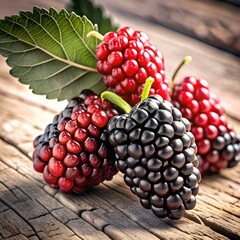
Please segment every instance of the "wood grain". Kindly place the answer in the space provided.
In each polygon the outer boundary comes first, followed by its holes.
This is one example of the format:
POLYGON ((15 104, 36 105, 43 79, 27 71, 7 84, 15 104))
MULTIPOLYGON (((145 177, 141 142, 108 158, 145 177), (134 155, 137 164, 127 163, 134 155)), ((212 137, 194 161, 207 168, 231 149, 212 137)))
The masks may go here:
MULTIPOLYGON (((31 93, 27 86, 21 85, 15 78, 11 77, 4 58, 0 56, 0 239, 92 239, 136 239, 140 240, 171 239, 240 239, 240 233, 240 188, 240 166, 232 169, 226 169, 215 175, 204 177, 201 183, 196 208, 188 212, 185 217, 178 221, 166 220, 160 220, 149 211, 141 207, 138 198, 132 194, 129 189, 124 183, 122 174, 117 174, 112 181, 108 181, 79 195, 66 195, 51 188, 44 183, 41 174, 35 172, 32 167, 31 155, 33 150, 32 143, 34 137, 42 132, 47 124, 51 122, 55 114, 65 107, 67 101, 59 102, 52 100, 47 100, 42 96, 37 96, 31 93)), ((208 79, 213 89, 220 95, 229 116, 229 120, 234 126, 237 132, 240 133, 239 96, 240 91, 239 84, 239 59, 235 56, 231 55, 182 35, 141 19, 135 18, 135 15, 126 15, 107 1, 103 0, 103 2, 114 17, 122 25, 129 25, 144 30, 163 52, 166 59, 167 74, 171 77, 171 73, 182 57, 187 54, 193 55, 195 61, 180 72, 179 79, 186 74, 195 74, 208 79)), ((52 5, 59 9, 65 5, 67 1, 29 1, 25 0, 17 1, 0 1, 0 17, 18 12, 21 9, 31 9, 34 4, 45 7, 52 5)))
MULTIPOLYGON (((191 211, 190 215, 179 223, 168 221, 160 221, 153 216, 146 210, 141 207, 136 197, 131 194, 128 188, 124 185, 122 175, 118 174, 112 182, 106 182, 98 188, 90 190, 80 196, 65 195, 45 186, 41 204, 46 208, 51 209, 51 201, 48 200, 49 195, 60 203, 67 209, 76 214, 82 219, 100 231, 105 231, 111 237, 121 237, 125 234, 133 239, 144 239, 148 238, 153 239, 157 237, 162 239, 167 236, 172 238, 191 239, 193 233, 196 239, 201 239, 202 235, 207 235, 216 239, 224 239, 223 234, 232 239, 238 237, 235 227, 238 223, 239 211, 239 206, 235 205, 239 200, 238 185, 235 181, 220 176, 210 177, 203 180, 200 193, 198 199, 198 204, 195 210, 191 211), (203 221, 206 226, 199 227, 198 217, 203 221), (223 182, 226 187, 222 190, 223 182), (220 222, 222 227, 218 229, 220 222), (137 232, 131 230, 138 229, 137 232), (217 232, 221 232, 220 236, 217 232)), ((21 103, 21 108, 27 110, 17 111, 19 107, 17 100, 9 98, 9 96, 2 94, 0 97, 2 104, 0 110, 2 112, 0 120, 1 124, 0 133, 0 148, 6 150, 0 154, 1 161, 5 164, 5 168, 10 168, 33 180, 38 187, 43 187, 43 182, 41 176, 33 171, 30 159, 32 148, 32 139, 45 128, 46 122, 50 121, 54 114, 49 108, 41 109, 41 115, 45 118, 39 119, 39 112, 36 111, 37 107, 23 101, 21 103)), ((234 171, 240 171, 236 167, 234 171)), ((32 203, 27 203, 31 206, 32 203)))
POLYGON ((159 0, 152 0, 148 1, 144 0, 140 1, 136 0, 129 1, 125 0, 114 2, 108 0, 98 1, 98 2, 105 5, 110 5, 114 8, 122 12, 130 14, 139 17, 181 33, 187 35, 216 47, 223 49, 229 52, 240 56, 240 48, 239 39, 240 25, 238 24, 240 20, 239 12, 239 8, 227 4, 222 1, 210 0, 173 0, 169 1, 159 0))

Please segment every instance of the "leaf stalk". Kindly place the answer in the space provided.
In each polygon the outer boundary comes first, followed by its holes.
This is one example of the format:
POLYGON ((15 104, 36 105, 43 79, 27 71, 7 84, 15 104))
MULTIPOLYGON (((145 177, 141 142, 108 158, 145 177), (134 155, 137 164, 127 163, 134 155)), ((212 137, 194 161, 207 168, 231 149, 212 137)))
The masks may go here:
POLYGON ((148 77, 145 82, 143 90, 141 96, 141 101, 142 101, 148 97, 149 95, 150 90, 152 85, 154 81, 154 78, 150 77, 148 77))
POLYGON ((172 76, 170 83, 170 91, 172 92, 173 87, 176 80, 176 77, 179 72, 182 68, 182 67, 192 61, 192 57, 190 56, 185 56, 184 58, 180 63, 174 72, 174 74, 172 76))
POLYGON ((129 113, 132 109, 132 107, 124 100, 119 96, 116 94, 112 92, 108 91, 105 91, 101 93, 101 99, 106 99, 118 107, 122 110, 123 110, 124 113, 129 113))
POLYGON ((87 34, 87 38, 91 37, 95 37, 101 41, 103 41, 104 37, 103 35, 96 31, 91 31, 87 34))

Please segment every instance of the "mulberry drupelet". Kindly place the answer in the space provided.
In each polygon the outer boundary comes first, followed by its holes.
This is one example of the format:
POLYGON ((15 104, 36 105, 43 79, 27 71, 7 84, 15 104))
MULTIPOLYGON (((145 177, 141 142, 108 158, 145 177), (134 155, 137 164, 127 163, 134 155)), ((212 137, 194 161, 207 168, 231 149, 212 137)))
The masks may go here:
POLYGON ((143 207, 151 209, 154 214, 161 218, 168 217, 172 219, 178 219, 182 217, 186 210, 193 209, 196 203, 196 196, 198 193, 199 183, 201 178, 199 170, 197 169, 198 161, 196 157, 196 146, 194 137, 190 131, 190 124, 188 120, 182 117, 181 113, 178 109, 173 107, 171 103, 162 99, 159 95, 152 95, 147 98, 137 105, 128 113, 113 117, 108 124, 109 138, 110 144, 114 147, 117 167, 124 175, 125 182, 130 188, 132 192, 138 196, 143 207))
POLYGON ((208 82, 203 79, 192 77, 186 77, 181 81, 174 84, 172 96, 174 106, 180 109, 184 117, 186 117, 191 123, 191 130, 195 137, 197 146, 198 148, 199 168, 202 174, 213 172, 215 172, 223 168, 227 168, 236 166, 240 160, 240 138, 228 121, 223 108, 218 97, 210 91, 208 82))
MULTIPOLYGON (((160 51, 158 51, 156 47, 149 39, 145 32, 134 30, 129 27, 123 27, 114 32, 110 32, 100 37, 103 41, 98 46, 96 50, 97 62, 97 69, 99 73, 103 75, 104 82, 109 91, 114 92, 120 96, 132 106, 133 106, 139 102, 145 81, 149 76, 155 80, 150 90, 150 94, 160 94, 165 100, 170 100, 170 93, 168 80, 165 75, 164 58, 160 51)), ((90 32, 89 37, 95 34, 90 32)), ((95 33, 98 37, 99 33, 95 33)))
POLYGON ((72 191, 78 193, 84 191, 85 189, 99 184, 105 180, 110 180, 117 172, 114 161, 114 153, 107 140, 107 123, 112 117, 119 113, 108 100, 101 100, 99 96, 89 90, 82 92, 79 96, 69 101, 68 105, 60 114, 55 116, 52 123, 47 126, 44 133, 36 138, 34 144, 35 149, 32 157, 34 169, 38 172, 43 173, 44 180, 51 186, 55 188, 60 188, 61 191, 67 193, 72 191))

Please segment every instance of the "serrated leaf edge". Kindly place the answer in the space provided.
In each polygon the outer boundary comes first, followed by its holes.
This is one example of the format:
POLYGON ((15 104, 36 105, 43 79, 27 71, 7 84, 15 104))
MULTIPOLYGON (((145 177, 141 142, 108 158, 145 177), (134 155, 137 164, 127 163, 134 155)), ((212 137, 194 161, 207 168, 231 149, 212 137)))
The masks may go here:
MULTIPOLYGON (((0 30, 2 31, 16 39, 18 41, 20 41, 28 45, 33 46, 33 48, 38 49, 41 51, 42 51, 50 56, 54 59, 58 60, 71 66, 84 70, 92 72, 98 72, 96 68, 87 67, 87 66, 79 64, 69 60, 61 58, 51 53, 40 47, 36 45, 34 38, 33 40, 31 34, 29 34, 29 35, 35 44, 35 45, 18 38, 15 36, 9 31, 9 32, 2 29, 0 30)), ((18 23, 11 20, 11 17, 5 17, 5 20, 6 20, 15 24, 19 25, 18 23)), ((72 15, 69 13, 64 9, 63 8, 59 14, 62 12, 63 12, 65 16, 67 14, 72 15)), ((26 12, 22 12, 20 13, 26 16, 26 12)), ((34 10, 39 10, 39 8, 35 7, 34 6, 34 10)), ((20 25, 22 27, 28 32, 28 31, 24 26, 20 25)), ((50 14, 50 10, 54 10, 57 11, 53 8, 50 8, 49 11, 50 14)), ((71 14, 73 14, 77 17, 80 17, 74 13, 71 14)), ((84 20, 89 20, 84 16, 82 17, 87 19, 84 20)), ((42 10, 46 10, 47 11, 46 9, 42 8, 42 10)), ((1 20, 0 18, 0 22, 4 20, 1 20)), ((37 21, 36 23, 38 24, 37 21)), ((78 33, 77 35, 79 36, 78 33)), ((67 55, 66 56, 67 58, 67 55)))

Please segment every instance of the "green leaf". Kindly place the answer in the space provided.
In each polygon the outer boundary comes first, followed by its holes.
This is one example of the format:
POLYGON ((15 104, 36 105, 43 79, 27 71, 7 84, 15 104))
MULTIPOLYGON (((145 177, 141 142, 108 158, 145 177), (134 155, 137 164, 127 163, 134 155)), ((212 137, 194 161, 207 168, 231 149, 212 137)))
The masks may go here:
POLYGON ((67 8, 69 11, 73 11, 80 16, 84 15, 93 22, 93 23, 98 25, 98 31, 103 35, 108 32, 117 30, 118 26, 112 23, 111 18, 107 17, 104 12, 103 8, 94 4, 91 0, 72 0, 67 8))
POLYGON ((15 77, 19 78, 19 81, 24 84, 28 84, 34 93, 44 95, 51 99, 56 98, 60 100, 68 99, 78 95, 84 89, 91 89, 97 93, 101 92, 105 89, 102 77, 96 70, 96 61, 95 51, 99 41, 95 38, 86 38, 87 33, 97 29, 84 15, 82 18, 73 13, 69 13, 65 10, 58 12, 52 8, 47 10, 34 7, 32 12, 26 11, 10 17, 5 17, 5 19, 0 21, 0 54, 8 58, 7 63, 12 67, 11 74, 15 77))

